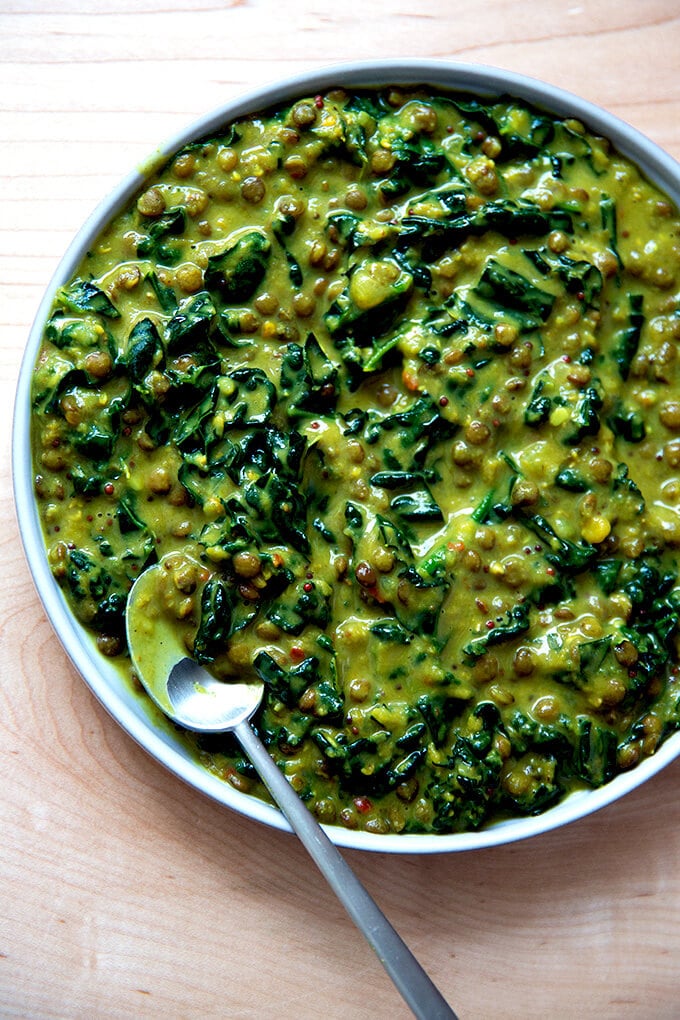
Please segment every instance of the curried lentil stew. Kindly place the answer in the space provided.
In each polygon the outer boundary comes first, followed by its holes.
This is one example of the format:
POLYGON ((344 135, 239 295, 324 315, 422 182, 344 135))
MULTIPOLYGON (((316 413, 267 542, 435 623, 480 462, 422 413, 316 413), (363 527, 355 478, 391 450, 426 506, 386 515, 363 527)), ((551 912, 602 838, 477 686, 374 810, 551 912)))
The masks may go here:
MULTIPOLYGON (((195 658, 226 680, 252 675, 265 683, 265 700, 254 722, 271 753, 322 822, 378 833, 460 833, 503 817, 539 813, 575 789, 600 786, 646 757, 680 724, 678 551, 680 547, 680 220, 674 206, 626 159, 577 121, 551 116, 507 96, 491 101, 415 88, 325 92, 226 126, 222 134, 183 147, 99 237, 71 282, 58 292, 33 375, 34 478, 49 562, 77 617, 97 635, 97 646, 129 675, 124 619, 127 592, 140 571, 170 553, 158 595, 195 658)), ((266 796, 235 742, 191 737, 200 762, 240 790, 266 796)))

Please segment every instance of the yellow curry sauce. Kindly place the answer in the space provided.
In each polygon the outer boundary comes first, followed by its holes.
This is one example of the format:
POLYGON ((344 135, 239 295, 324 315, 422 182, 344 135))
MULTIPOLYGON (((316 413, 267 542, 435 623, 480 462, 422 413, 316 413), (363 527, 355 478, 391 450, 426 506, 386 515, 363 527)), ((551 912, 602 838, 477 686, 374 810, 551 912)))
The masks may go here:
MULTIPOLYGON (((79 618, 97 633, 99 648, 129 671, 124 635, 125 596, 137 575, 158 558, 174 551, 158 595, 196 658, 222 677, 260 677, 267 693, 255 725, 287 776, 321 821, 378 832, 459 832, 507 815, 539 812, 573 789, 601 785, 650 754, 680 722, 678 659, 680 465, 680 222, 676 210, 633 166, 575 120, 558 120, 507 97, 484 103, 468 96, 394 90, 327 93, 225 127, 222 135, 184 147, 99 238, 72 282, 58 293, 35 370, 33 398, 36 487, 51 566, 79 618)), ((198 741, 197 755, 238 788, 263 795, 251 767, 227 737, 198 741)))

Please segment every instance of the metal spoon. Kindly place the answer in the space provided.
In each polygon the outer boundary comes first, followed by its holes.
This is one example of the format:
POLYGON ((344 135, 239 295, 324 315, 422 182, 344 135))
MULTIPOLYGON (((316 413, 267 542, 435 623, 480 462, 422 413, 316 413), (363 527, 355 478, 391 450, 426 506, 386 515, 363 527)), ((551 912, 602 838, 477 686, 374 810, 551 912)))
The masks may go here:
POLYGON ((133 585, 128 599, 126 620, 128 644, 135 672, 151 697, 167 716, 186 729, 206 733, 233 732, 274 799, 353 921, 362 932, 415 1016, 424 1020, 456 1020, 456 1016, 431 980, 283 775, 248 722, 261 702, 264 687, 262 683, 235 683, 219 681, 187 656, 176 627, 169 615, 159 610, 158 583, 162 562, 144 571, 133 585))

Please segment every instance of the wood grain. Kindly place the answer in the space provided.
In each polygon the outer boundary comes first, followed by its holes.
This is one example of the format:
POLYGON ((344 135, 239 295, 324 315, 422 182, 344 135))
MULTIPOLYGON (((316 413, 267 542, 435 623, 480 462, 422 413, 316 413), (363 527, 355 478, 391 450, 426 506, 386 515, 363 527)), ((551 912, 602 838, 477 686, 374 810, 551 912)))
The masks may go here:
MULTIPOLYGON (((12 502, 9 450, 13 396, 25 339, 45 286, 82 221, 122 175, 193 118, 254 85, 312 67, 352 58, 427 56, 484 63, 535 75, 602 104, 680 157, 680 18, 676 0, 578 2, 486 0, 317 3, 249 0, 114 0, 113 4, 4 1, 0 10, 0 324, 0 411, 4 440, 0 453, 0 824, 0 1015, 10 1017, 68 1017, 399 1018, 408 1013, 377 963, 293 838, 228 813, 189 790, 155 763, 110 719, 74 671, 44 615, 23 557, 12 502)), ((463 1019, 677 1017, 680 887, 680 761, 624 800, 573 826, 528 842, 478 853, 423 858, 347 853, 347 857, 463 1019)))

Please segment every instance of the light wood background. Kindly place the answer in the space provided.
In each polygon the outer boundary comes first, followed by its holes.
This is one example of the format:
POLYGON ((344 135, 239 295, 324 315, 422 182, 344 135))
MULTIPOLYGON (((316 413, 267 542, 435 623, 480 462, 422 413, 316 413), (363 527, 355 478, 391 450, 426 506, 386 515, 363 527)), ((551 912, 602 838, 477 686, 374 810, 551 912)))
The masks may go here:
MULTIPOLYGON (((9 445, 15 379, 30 323, 60 256, 83 220, 120 177, 188 121, 254 84, 320 64, 379 56, 432 56, 492 64, 544 78, 608 107, 680 158, 680 8, 677 0, 455 0, 315 0, 113 0, 103 2, 0 0, 0 553, 0 1015, 8 1017, 367 1018, 402 1018, 409 1012, 294 838, 259 826, 205 801, 149 759, 103 711, 71 668, 41 609, 22 555, 12 504, 9 445)), ((347 853, 349 861, 463 1018, 668 1018, 680 1016, 680 807, 678 762, 627 799, 576 825, 525 843, 483 852, 421 858, 347 853)))

